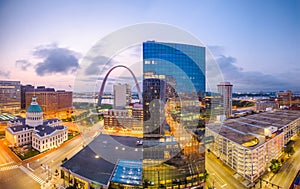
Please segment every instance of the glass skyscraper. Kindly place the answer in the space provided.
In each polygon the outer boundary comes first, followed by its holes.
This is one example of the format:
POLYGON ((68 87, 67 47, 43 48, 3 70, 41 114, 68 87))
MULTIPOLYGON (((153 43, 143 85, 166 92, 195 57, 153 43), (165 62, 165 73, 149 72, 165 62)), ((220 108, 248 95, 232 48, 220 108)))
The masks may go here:
POLYGON ((144 116, 143 155, 143 179, 144 187, 153 188, 183 188, 192 187, 201 188, 204 186, 205 174, 205 157, 204 144, 201 142, 204 136, 205 128, 199 124, 199 119, 201 112, 200 106, 202 97, 205 91, 205 48, 203 47, 185 44, 154 42, 156 41, 148 41, 143 43, 143 110, 144 116))

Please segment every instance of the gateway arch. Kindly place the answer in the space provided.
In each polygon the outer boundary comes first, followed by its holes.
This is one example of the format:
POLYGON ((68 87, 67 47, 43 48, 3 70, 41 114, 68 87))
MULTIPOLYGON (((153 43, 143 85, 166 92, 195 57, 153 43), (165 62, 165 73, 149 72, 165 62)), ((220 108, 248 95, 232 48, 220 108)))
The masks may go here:
POLYGON ((112 67, 108 72, 104 78, 101 86, 100 91, 98 98, 98 106, 101 106, 102 102, 102 97, 104 93, 104 88, 108 77, 113 70, 117 68, 124 68, 128 70, 131 74, 135 82, 135 85, 137 89, 138 95, 140 102, 142 102, 142 94, 140 88, 140 87, 136 78, 133 72, 127 67, 123 65, 119 65, 112 67))

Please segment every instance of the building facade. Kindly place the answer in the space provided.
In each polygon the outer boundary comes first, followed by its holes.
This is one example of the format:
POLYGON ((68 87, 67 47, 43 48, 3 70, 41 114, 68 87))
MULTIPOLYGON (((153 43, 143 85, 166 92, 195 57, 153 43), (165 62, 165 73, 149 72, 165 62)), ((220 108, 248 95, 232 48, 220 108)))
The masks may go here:
POLYGON ((143 106, 144 110, 143 161, 143 179, 154 184, 148 188, 173 188, 204 187, 203 175, 205 171, 205 151, 199 151, 202 144, 197 138, 194 133, 203 133, 199 135, 204 135, 204 128, 199 132, 197 127, 199 122, 200 108, 200 104, 199 100, 203 95, 205 91, 205 48, 198 46, 174 43, 166 43, 151 41, 143 42, 143 106))
POLYGON ((33 92, 35 88, 34 87, 33 85, 21 85, 21 109, 25 110, 26 108, 26 92, 33 92))
POLYGON ((0 113, 7 112, 13 113, 17 113, 20 111, 21 107, 21 88, 20 81, 2 81, 4 80, 0 81, 0 113))
POLYGON ((278 103, 281 108, 285 106, 290 107, 292 104, 291 105, 292 101, 292 92, 289 90, 282 92, 277 92, 276 97, 277 95, 277 101, 278 103))
POLYGON ((129 131, 133 133, 131 134, 142 134, 143 132, 143 109, 141 104, 137 103, 136 103, 131 106, 129 106, 125 109, 110 109, 106 112, 104 114, 104 128, 110 130, 119 130, 129 131))
POLYGON ((279 108, 278 104, 273 101, 266 101, 260 100, 262 101, 257 101, 255 105, 256 105, 256 111, 266 111, 275 110, 279 108))
POLYGON ((221 82, 218 86, 217 84, 219 94, 223 97, 222 105, 224 110, 224 114, 228 119, 232 114, 232 84, 229 83, 231 82, 221 82))
POLYGON ((272 112, 266 112, 228 120, 222 123, 216 124, 209 124, 205 135, 214 137, 214 141, 208 148, 227 165, 230 167, 243 177, 251 182, 255 182, 260 176, 264 174, 270 165, 271 159, 277 159, 282 155, 285 144, 300 131, 300 112, 294 111, 276 111, 272 112))
POLYGON ((30 144, 33 148, 41 152, 60 146, 62 143, 68 139, 68 131, 66 126, 61 125, 61 120, 55 119, 43 120, 43 114, 42 109, 37 102, 36 97, 33 95, 31 104, 28 108, 26 114, 26 119, 23 118, 10 121, 10 123, 5 132, 6 138, 11 145, 17 146, 21 146, 30 144))
POLYGON ((55 91, 54 89, 52 90, 47 89, 49 88, 45 88, 45 90, 39 89, 40 90, 26 92, 26 101, 25 99, 26 105, 26 110, 30 105, 32 96, 36 96, 37 98, 38 103, 41 107, 45 115, 46 114, 54 114, 59 111, 67 111, 71 112, 72 110, 72 92, 68 91, 59 90, 55 91))
POLYGON ((114 94, 114 108, 123 108, 131 103, 131 86, 127 84, 118 84, 113 86, 114 94))

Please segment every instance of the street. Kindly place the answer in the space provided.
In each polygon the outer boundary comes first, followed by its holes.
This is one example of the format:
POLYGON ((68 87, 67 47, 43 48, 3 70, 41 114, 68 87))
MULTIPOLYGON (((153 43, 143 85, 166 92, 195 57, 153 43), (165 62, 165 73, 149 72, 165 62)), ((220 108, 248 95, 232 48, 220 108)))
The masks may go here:
POLYGON ((295 154, 294 154, 287 160, 281 168, 279 172, 272 177, 271 177, 270 181, 275 184, 280 186, 283 188, 289 188, 293 180, 297 174, 297 173, 300 169, 300 138, 298 137, 294 137, 295 143, 295 147, 294 145, 295 150, 295 154))
POLYGON ((11 156, 4 154, 6 151, 2 145, 1 152, 1 159, 5 159, 6 163, 0 164, 0 182, 1 188, 10 189, 12 188, 17 189, 22 189, 26 186, 30 186, 31 189, 39 188, 47 182, 54 175, 56 168, 59 172, 61 163, 64 158, 70 158, 74 155, 80 150, 82 149, 82 141, 83 141, 81 137, 75 138, 66 145, 64 145, 51 153, 45 155, 38 159, 33 158, 31 163, 30 159, 23 162, 23 165, 20 163, 17 164, 13 162, 11 156))
POLYGON ((234 171, 232 170, 223 163, 222 164, 221 160, 217 159, 215 155, 210 152, 206 152, 206 170, 208 171, 209 175, 208 180, 206 185, 211 187, 213 186, 218 189, 241 189, 246 188, 245 186, 241 184, 238 180, 233 177, 234 171))

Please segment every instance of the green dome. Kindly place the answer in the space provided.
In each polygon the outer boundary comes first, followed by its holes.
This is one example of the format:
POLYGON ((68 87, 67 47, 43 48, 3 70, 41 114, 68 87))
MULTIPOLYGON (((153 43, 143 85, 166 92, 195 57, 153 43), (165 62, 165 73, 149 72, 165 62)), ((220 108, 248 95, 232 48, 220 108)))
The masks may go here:
POLYGON ((42 112, 42 108, 38 105, 32 105, 32 104, 28 107, 27 112, 42 112))

